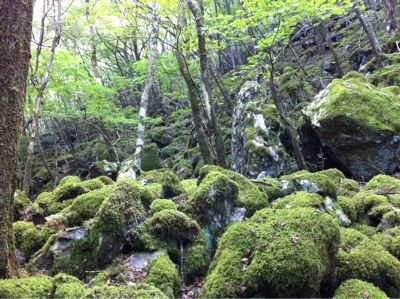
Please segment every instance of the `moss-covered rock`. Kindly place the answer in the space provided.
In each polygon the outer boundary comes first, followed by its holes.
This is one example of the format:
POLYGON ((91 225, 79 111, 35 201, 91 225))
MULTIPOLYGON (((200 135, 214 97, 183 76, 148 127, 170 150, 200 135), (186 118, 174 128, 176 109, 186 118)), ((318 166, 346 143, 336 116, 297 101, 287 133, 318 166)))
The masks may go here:
POLYGON ((332 158, 344 166, 349 173, 358 180, 369 179, 380 172, 391 173, 395 171, 398 152, 400 141, 397 137, 400 130, 400 121, 398 117, 400 113, 400 96, 388 88, 379 88, 356 78, 350 78, 339 80, 335 80, 323 91, 318 95, 305 111, 321 141, 328 149, 332 158))
POLYGON ((188 161, 183 159, 181 160, 180 160, 176 163, 174 163, 173 168, 174 173, 180 177, 182 179, 188 179, 191 177, 192 177, 193 172, 193 168, 192 163, 188 161))
POLYGON ((388 229, 383 232, 377 233, 376 233, 370 237, 377 242, 394 256, 400 259, 400 227, 399 226, 392 228, 388 229))
POLYGON ((150 262, 148 270, 148 275, 145 277, 144 282, 153 285, 159 289, 167 296, 170 298, 176 298, 179 291, 181 287, 181 281, 176 265, 171 261, 167 255, 161 255, 150 262))
POLYGON ((203 179, 207 177, 209 173, 214 172, 218 172, 223 175, 237 184, 239 190, 239 194, 236 203, 236 207, 242 207, 246 209, 248 215, 252 215, 257 211, 267 206, 268 202, 268 197, 252 182, 244 176, 238 173, 216 166, 207 165, 203 167, 200 171, 199 177, 198 184, 201 185, 203 179))
POLYGON ((370 283, 356 279, 349 279, 341 284, 339 288, 335 292, 334 298, 337 299, 357 299, 355 298, 361 299, 370 298, 385 299, 389 298, 384 292, 370 283))
POLYGON ((31 200, 20 191, 18 190, 17 189, 14 195, 14 220, 22 220, 26 209, 31 205, 31 200))
POLYGON ((353 199, 343 196, 338 196, 337 199, 337 201, 342 210, 349 218, 352 222, 356 221, 356 209, 355 204, 353 199))
POLYGON ((271 209, 264 209, 257 212, 249 221, 233 223, 222 236, 214 259, 212 263, 201 295, 211 298, 228 297, 301 297, 316 296, 319 292, 322 284, 331 280, 334 258, 339 242, 339 227, 337 221, 328 214, 318 212, 310 208, 299 208, 285 210, 279 209, 275 211, 271 209))
POLYGON ((131 298, 152 299, 157 298, 162 299, 166 299, 168 298, 164 293, 154 286, 143 283, 137 284, 132 284, 124 286, 111 286, 107 285, 100 287, 95 287, 87 291, 85 298, 107 299, 112 298, 131 298))
POLYGON ((141 166, 142 170, 147 171, 148 171, 161 168, 161 166, 158 155, 158 146, 154 143, 152 143, 147 145, 143 148, 142 155, 142 162, 141 166))
POLYGON ((172 210, 177 210, 176 205, 172 200, 166 199, 156 199, 151 203, 150 210, 152 214, 154 214, 160 211, 165 210, 171 209, 172 210))
POLYGON ((336 263, 337 267, 337 276, 340 283, 351 278, 363 280, 371 283, 383 290, 387 294, 392 297, 400 297, 400 286, 398 283, 400 280, 400 261, 380 246, 380 245, 363 234, 353 229, 341 229, 341 241, 336 263))
POLYGON ((54 289, 54 294, 51 298, 63 298, 67 299, 82 298, 86 291, 81 281, 75 277, 62 273, 56 275, 53 279, 54 289))
POLYGON ((400 180, 396 178, 387 175, 383 175, 381 174, 374 177, 366 184, 365 189, 365 190, 374 191, 382 194, 389 193, 400 192, 400 180))
POLYGON ((383 213, 376 213, 377 211, 376 209, 372 214, 371 211, 378 206, 389 204, 387 198, 381 195, 378 195, 372 192, 367 191, 363 191, 356 194, 352 199, 355 205, 357 221, 361 221, 376 226, 380 221, 383 213))
POLYGON ((187 179, 182 181, 181 182, 182 186, 186 193, 189 194, 193 193, 196 190, 197 186, 197 179, 187 179))
POLYGON ((74 177, 67 177, 63 179, 62 180, 53 193, 55 201, 58 202, 63 202, 67 200, 75 198, 80 195, 86 192, 85 188, 82 186, 80 181, 76 183, 76 178, 74 177))
POLYGON ((278 198, 282 197, 285 195, 282 190, 282 186, 278 178, 263 178, 265 179, 261 179, 253 180, 253 181, 258 187, 261 190, 266 194, 267 194, 269 201, 273 201, 278 198))
POLYGON ((138 179, 146 184, 154 183, 158 183, 162 185, 162 198, 169 198, 177 196, 185 192, 180 182, 180 180, 171 170, 167 169, 162 170, 154 170, 142 173, 138 179))
POLYGON ((306 207, 315 208, 322 208, 323 206, 323 198, 319 195, 315 193, 309 193, 300 191, 289 195, 285 197, 278 199, 272 203, 272 207, 277 209, 292 208, 302 208, 306 207))
POLYGON ((89 171, 91 179, 92 178, 96 178, 102 176, 111 177, 109 178, 116 179, 118 171, 118 167, 117 163, 106 161, 108 160, 104 160, 93 163, 90 167, 89 171))
POLYGON ((92 190, 102 189, 105 185, 100 179, 96 178, 97 179, 92 179, 84 181, 81 183, 79 185, 84 188, 85 192, 94 191, 92 190))
POLYGON ((13 298, 17 299, 22 298, 50 298, 53 288, 53 283, 51 278, 43 276, 34 276, 32 277, 21 278, 0 280, 0 298, 13 298))
POLYGON ((45 241, 39 230, 35 226, 32 222, 18 221, 13 224, 13 229, 15 238, 15 242, 16 248, 22 250, 22 251, 27 259, 43 245, 45 241))

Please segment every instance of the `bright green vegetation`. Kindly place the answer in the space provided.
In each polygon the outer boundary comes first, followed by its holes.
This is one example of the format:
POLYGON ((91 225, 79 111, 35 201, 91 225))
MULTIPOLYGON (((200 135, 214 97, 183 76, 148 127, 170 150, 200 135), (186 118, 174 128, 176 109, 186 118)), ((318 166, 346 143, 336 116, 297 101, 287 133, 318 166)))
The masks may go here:
POLYGON ((341 284, 339 288, 335 292, 334 298, 337 299, 364 299, 365 297, 372 298, 383 299, 390 298, 386 294, 372 284, 367 282, 356 279, 349 279, 341 284))

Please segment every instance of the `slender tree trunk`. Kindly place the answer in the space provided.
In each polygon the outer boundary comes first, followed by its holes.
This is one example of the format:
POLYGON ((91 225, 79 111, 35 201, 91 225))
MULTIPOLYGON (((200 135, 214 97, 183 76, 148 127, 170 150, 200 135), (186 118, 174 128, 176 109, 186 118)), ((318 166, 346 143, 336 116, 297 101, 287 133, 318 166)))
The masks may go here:
POLYGON ((295 58, 295 59, 299 65, 304 74, 307 76, 308 74, 302 62, 301 62, 300 58, 296 52, 295 51, 291 43, 291 42, 290 40, 288 46, 290 50, 295 58))
POLYGON ((357 17, 359 20, 361 25, 366 33, 368 39, 374 56, 379 66, 379 67, 383 67, 383 63, 380 54, 382 50, 375 33, 373 30, 372 26, 370 24, 362 14, 358 8, 355 9, 355 10, 357 17))
POLYGON ((89 24, 90 36, 91 56, 91 67, 93 76, 97 82, 97 83, 101 85, 101 76, 98 68, 97 53, 96 38, 95 33, 95 29, 90 19, 90 15, 91 7, 90 0, 85 0, 86 6, 86 18, 90 25, 89 24))
POLYGON ((398 14, 398 10, 396 0, 385 0, 385 6, 386 8, 389 21, 388 23, 389 25, 389 30, 390 32, 394 32, 398 30, 398 24, 397 20, 398 14))
POLYGON ((210 121, 211 126, 214 136, 215 143, 216 155, 217 164, 222 167, 226 167, 225 156, 226 156, 224 143, 223 136, 216 118, 216 114, 212 102, 212 97, 210 80, 209 71, 209 64, 207 54, 205 30, 204 17, 204 11, 203 4, 202 0, 198 0, 199 4, 198 8, 192 0, 187 1, 190 10, 195 18, 196 25, 196 29, 198 41, 198 45, 200 60, 201 79, 203 91, 204 100, 206 104, 206 108, 210 121))
POLYGON ((147 109, 149 100, 149 95, 153 84, 157 58, 158 54, 157 48, 158 44, 159 24, 159 19, 157 11, 157 4, 155 0, 152 10, 152 22, 151 26, 150 47, 150 53, 149 62, 146 82, 141 98, 137 134, 136 147, 134 157, 134 165, 138 168, 136 169, 141 169, 141 165, 142 161, 141 157, 144 144, 144 136, 145 124, 144 124, 147 113, 147 109))
POLYGON ((298 134, 296 129, 293 125, 288 117, 287 117, 278 94, 277 88, 275 82, 275 65, 272 56, 271 50, 270 48, 269 59, 270 66, 269 75, 269 85, 271 93, 272 99, 277 109, 278 114, 282 121, 284 126, 287 130, 290 137, 294 152, 294 156, 296 161, 297 166, 301 169, 307 170, 308 168, 301 150, 299 134, 298 134))
POLYGON ((199 103, 199 98, 197 92, 196 94, 197 87, 193 79, 190 74, 186 63, 184 58, 180 52, 176 51, 175 53, 178 63, 181 75, 184 79, 187 86, 189 100, 191 105, 192 115, 196 132, 197 138, 202 156, 203 158, 204 164, 208 165, 212 164, 211 153, 207 141, 207 137, 201 118, 201 111, 199 103))
POLYGON ((32 166, 34 155, 35 147, 37 142, 39 131, 39 120, 41 107, 43 100, 44 92, 48 83, 54 59, 56 47, 57 47, 60 41, 61 35, 61 6, 62 0, 57 0, 56 5, 57 5, 56 22, 55 34, 52 43, 49 59, 46 66, 46 70, 43 78, 38 90, 38 93, 36 98, 35 105, 32 117, 31 130, 31 134, 28 148, 27 157, 24 174, 23 191, 25 195, 29 195, 30 188, 32 176, 32 166))
POLYGON ((320 25, 322 30, 325 41, 328 43, 329 49, 335 61, 336 69, 337 69, 339 78, 343 77, 344 74, 341 65, 341 61, 337 52, 336 51, 332 42, 330 34, 325 22, 323 21, 321 21, 320 25))
POLYGON ((226 110, 228 115, 232 115, 233 109, 233 98, 232 96, 226 89, 221 76, 218 71, 211 67, 210 70, 211 74, 219 89, 223 97, 225 106, 226 106, 224 110, 226 110))
POLYGON ((18 151, 23 119, 23 108, 26 92, 26 86, 28 74, 30 57, 30 48, 32 25, 33 8, 32 1, 26 0, 1 0, 0 5, 0 107, 0 228, 0 278, 8 277, 13 274, 14 266, 14 241, 12 228, 14 203, 13 197, 16 185, 18 151))

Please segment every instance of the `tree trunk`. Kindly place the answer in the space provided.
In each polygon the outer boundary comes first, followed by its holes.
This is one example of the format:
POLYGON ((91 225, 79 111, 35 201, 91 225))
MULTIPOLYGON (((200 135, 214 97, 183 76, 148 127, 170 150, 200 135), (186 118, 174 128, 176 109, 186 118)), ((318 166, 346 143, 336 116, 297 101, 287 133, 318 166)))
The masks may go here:
POLYGON ((361 13, 359 9, 357 7, 355 10, 357 17, 359 20, 361 25, 366 33, 368 39, 371 47, 371 49, 377 62, 379 66, 379 67, 383 67, 383 63, 380 55, 381 49, 380 45, 375 34, 371 25, 370 24, 361 13))
POLYGON ((385 6, 387 11, 389 22, 388 21, 389 26, 389 30, 390 32, 394 32, 398 30, 397 18, 398 16, 398 10, 396 0, 385 0, 385 6))
POLYGON ((32 1, 26 0, 1 0, 0 5, 0 98, 0 218, 0 278, 8 277, 13 274, 14 265, 14 245, 12 228, 13 216, 14 195, 16 184, 18 150, 23 118, 23 109, 26 92, 26 87, 30 58, 31 57, 30 50, 33 9, 32 1))
POLYGON ((211 74, 219 89, 223 97, 225 106, 226 106, 225 109, 228 115, 232 115, 233 109, 233 97, 226 89, 221 76, 218 71, 211 67, 210 70, 211 74))
POLYGON ((197 87, 193 79, 190 74, 186 63, 184 58, 180 52, 176 51, 175 53, 178 63, 180 72, 186 83, 188 91, 188 95, 191 107, 193 120, 200 149, 203 159, 205 165, 209 165, 212 164, 211 153, 207 141, 207 137, 201 118, 201 113, 198 94, 196 93, 197 87))
POLYGON ((296 129, 286 115, 278 94, 277 88, 275 82, 275 66, 274 62, 272 58, 271 49, 269 54, 270 60, 269 83, 272 99, 277 109, 278 114, 282 121, 285 128, 289 134, 294 151, 294 157, 296 161, 297 166, 301 169, 308 170, 308 168, 301 150, 299 134, 298 134, 296 129))
POLYGON ((137 136, 136 147, 134 157, 134 165, 138 168, 136 169, 141 169, 141 165, 142 161, 141 158, 142 152, 144 145, 144 134, 145 124, 144 124, 147 113, 147 109, 149 101, 149 95, 153 84, 157 58, 158 54, 157 49, 158 44, 159 24, 159 19, 157 11, 157 6, 155 2, 152 8, 152 22, 151 26, 150 47, 150 53, 148 69, 147 73, 147 77, 144 89, 141 98, 138 123, 137 136))
POLYGON ((43 100, 44 92, 49 80, 52 66, 54 59, 55 51, 60 41, 61 33, 61 4, 62 0, 57 0, 57 10, 56 23, 55 34, 53 38, 49 59, 46 66, 46 70, 43 78, 39 88, 35 103, 35 107, 33 112, 31 126, 31 134, 28 148, 27 157, 24 174, 23 188, 23 192, 28 196, 29 195, 32 176, 32 166, 34 155, 35 147, 37 142, 39 131, 39 121, 41 106, 43 104, 43 100))
POLYGON ((206 42, 204 18, 204 11, 203 4, 202 0, 198 0, 201 8, 199 8, 194 4, 193 0, 188 0, 187 2, 190 10, 195 18, 196 25, 196 29, 198 41, 198 47, 200 59, 200 65, 201 79, 204 99, 206 106, 207 113, 210 119, 211 126, 214 136, 216 155, 217 165, 222 167, 226 167, 225 156, 225 147, 222 133, 219 126, 216 118, 216 114, 212 102, 212 97, 210 80, 209 71, 209 64, 207 55, 206 42))
POLYGON ((91 66, 92 74, 98 84, 100 85, 102 84, 101 80, 101 76, 98 67, 97 54, 97 50, 95 34, 95 29, 90 19, 90 11, 91 9, 90 0, 85 0, 86 6, 86 18, 90 25, 89 24, 90 36, 91 56, 91 66))
POLYGON ((325 22, 323 21, 321 21, 320 25, 322 30, 325 41, 328 43, 329 49, 335 61, 336 69, 337 69, 339 78, 343 77, 344 74, 341 66, 341 62, 339 56, 334 47, 332 42, 330 34, 325 22))

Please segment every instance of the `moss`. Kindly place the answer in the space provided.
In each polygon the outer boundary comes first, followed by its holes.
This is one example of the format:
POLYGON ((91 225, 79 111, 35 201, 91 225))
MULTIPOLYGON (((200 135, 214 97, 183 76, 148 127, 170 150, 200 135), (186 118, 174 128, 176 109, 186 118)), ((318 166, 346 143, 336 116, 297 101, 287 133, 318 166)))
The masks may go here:
POLYGON ((340 283, 350 278, 354 278, 366 281, 372 283, 383 290, 391 297, 399 297, 400 293, 400 287, 398 283, 400 280, 400 261, 388 252, 383 249, 380 245, 361 233, 353 229, 341 229, 341 240, 340 249, 337 255, 337 276, 340 283))
POLYGON ((171 210, 175 210, 177 209, 175 204, 172 200, 164 199, 157 199, 153 201, 150 207, 150 210, 152 214, 154 214, 160 211, 169 209, 171 210))
POLYGON ((188 180, 183 180, 181 183, 183 188, 187 194, 191 194, 192 193, 196 190, 197 186, 197 179, 186 179, 188 180))
POLYGON ((197 277, 201 277, 205 275, 210 262, 210 257, 208 249, 206 237, 204 233, 205 232, 201 232, 199 237, 197 238, 196 242, 185 248, 184 255, 184 274, 185 280, 189 282, 194 281, 197 277))
POLYGON ((115 182, 112 179, 106 176, 101 176, 96 178, 98 179, 105 185, 111 185, 115 182))
POLYGON ((184 159, 180 159, 174 163, 173 168, 174 173, 175 173, 182 179, 187 179, 191 177, 193 173, 193 167, 190 161, 184 159))
POLYGON ((43 192, 43 193, 39 194, 37 198, 34 203, 34 206, 38 209, 42 209, 44 216, 51 215, 55 214, 59 212, 71 203, 71 201, 58 202, 52 192, 43 192))
POLYGON ((32 277, 0 280, 0 298, 17 298, 15 299, 24 298, 49 298, 51 294, 53 287, 52 279, 48 277, 42 276, 34 276, 32 277))
POLYGON ((342 172, 337 169, 333 168, 330 169, 328 169, 317 172, 320 174, 326 175, 328 177, 338 186, 343 182, 346 178, 342 172))
POLYGON ((170 298, 176 298, 181 286, 181 280, 177 268, 174 263, 170 260, 168 256, 164 255, 161 255, 149 263, 148 274, 144 280, 145 283, 151 284, 155 286, 163 292, 167 296, 170 298))
POLYGON ((370 77, 368 79, 371 83, 379 87, 392 86, 399 86, 400 84, 400 64, 393 64, 384 68, 374 71, 370 77))
POLYGON ((87 192, 103 188, 105 185, 100 179, 96 178, 97 179, 93 179, 87 180, 79 184, 82 188, 83 187, 86 192, 87 192))
POLYGON ((58 187, 61 187, 67 185, 73 184, 77 184, 81 182, 81 179, 79 177, 75 176, 67 176, 63 178, 59 181, 58 187))
POLYGON ((400 180, 390 176, 381 174, 374 177, 366 184, 365 189, 366 190, 374 191, 377 192, 382 193, 389 192, 387 193, 394 192, 400 192, 400 180))
POLYGON ((360 191, 360 187, 357 181, 351 179, 347 179, 347 178, 343 180, 342 181, 339 188, 338 195, 343 196, 352 196, 358 192, 360 191))
POLYGON ((162 157, 167 158, 167 157, 171 157, 177 154, 182 151, 181 147, 178 146, 174 144, 172 144, 167 146, 163 148, 162 148, 160 152, 162 157))
POLYGON ((40 233, 40 231, 36 228, 32 222, 18 221, 13 224, 13 228, 15 239, 15 243, 16 247, 24 252, 26 258, 28 258, 35 252, 43 245, 45 241, 40 233))
POLYGON ((85 221, 94 217, 98 211, 106 197, 108 196, 111 189, 109 187, 99 190, 95 190, 85 194, 79 196, 72 202, 70 206, 62 210, 62 214, 66 217, 68 226, 73 226, 82 225, 85 221))
POLYGON ((21 191, 17 190, 16 191, 14 195, 14 220, 22 220, 25 211, 31 204, 31 202, 28 197, 25 196, 21 191))
POLYGON ((211 298, 226 297, 303 297, 316 296, 319 292, 321 283, 323 279, 330 276, 333 270, 332 264, 339 240, 339 227, 337 221, 327 213, 319 213, 309 208, 296 208, 298 209, 280 210, 264 209, 257 212, 250 220, 231 224, 220 240, 218 248, 204 285, 201 295, 211 298))
POLYGON ((343 196, 338 196, 337 199, 337 201, 339 205, 345 214, 348 216, 351 221, 356 221, 356 210, 354 201, 350 198, 343 196))
POLYGON ((380 217, 376 218, 369 219, 371 209, 380 205, 383 205, 389 203, 386 197, 367 191, 363 191, 356 194, 352 199, 355 204, 357 220, 360 221, 365 221, 369 222, 372 221, 376 224, 380 222, 380 217))
POLYGON ((329 196, 335 198, 338 192, 339 186, 336 182, 337 178, 335 177, 332 178, 325 173, 321 172, 313 173, 306 171, 300 171, 292 174, 286 175, 281 177, 280 181, 283 187, 282 186, 283 191, 290 194, 295 191, 304 191, 313 193, 317 193, 323 196, 329 196))
POLYGON ((150 299, 157 298, 161 299, 168 298, 157 288, 155 286, 142 283, 138 284, 131 284, 131 285, 116 287, 118 286, 109 286, 95 287, 89 290, 85 296, 85 298, 107 299, 112 298, 131 298, 150 299))
POLYGON ((180 180, 172 171, 167 169, 161 170, 154 170, 145 172, 139 176, 138 181, 145 181, 146 184, 153 183, 158 183, 162 185, 162 198, 169 198, 177 196, 185 192, 180 182, 180 180))
POLYGON ((207 165, 203 167, 200 171, 198 184, 201 184, 202 179, 206 178, 209 173, 215 171, 220 173, 224 175, 231 180, 236 183, 239 189, 239 195, 236 202, 237 207, 245 207, 249 216, 253 214, 257 211, 267 206, 268 200, 267 195, 260 191, 257 186, 244 176, 238 173, 216 166, 207 165))
POLYGON ((266 179, 257 180, 253 181, 258 187, 261 190, 266 194, 267 194, 269 201, 272 201, 285 195, 283 193, 281 190, 281 186, 282 187, 280 182, 279 179, 275 178, 264 178, 266 179))
POLYGON ((392 207, 385 207, 386 209, 380 213, 382 214, 381 222, 378 226, 378 230, 382 230, 383 231, 389 227, 399 227, 400 225, 400 211, 399 209, 395 209, 392 207), (387 211, 386 213, 384 212, 387 211))
POLYGON ((313 193, 301 192, 297 192, 282 198, 278 199, 277 200, 273 202, 272 207, 277 209, 292 208, 310 207, 311 208, 319 208, 323 207, 323 199, 320 195, 313 193))
POLYGON ((372 284, 367 282, 356 279, 349 279, 342 283, 338 289, 335 292, 334 299, 353 299, 360 298, 358 299, 371 298, 377 299, 390 298, 386 294, 372 284))
POLYGON ((63 183, 65 184, 60 185, 53 191, 54 199, 57 202, 63 202, 70 199, 73 199, 82 194, 86 192, 86 191, 82 185, 81 187, 81 183, 74 183, 68 184, 70 183, 63 183))
POLYGON ((55 276, 53 280, 54 286, 54 294, 51 298, 67 298, 69 299, 78 298, 82 297, 86 290, 83 285, 81 281, 75 277, 60 273, 55 276))
POLYGON ((355 230, 356 230, 361 233, 371 238, 372 237, 376 234, 377 234, 377 230, 375 227, 364 224, 356 223, 355 223, 350 227, 355 230))
POLYGON ((153 143, 146 145, 143 149, 142 156, 142 160, 141 169, 145 171, 148 171, 161 168, 161 167, 158 155, 158 146, 154 143, 153 143))
POLYGON ((363 128, 367 128, 374 133, 385 131, 396 132, 400 129, 400 121, 398 117, 400 113, 400 105, 398 105, 400 98, 392 92, 388 90, 381 89, 373 85, 352 78, 352 79, 343 80, 337 79, 332 82, 325 93, 324 101, 315 101, 308 106, 306 113, 317 126, 320 121, 331 121, 338 118, 346 119, 363 128))

